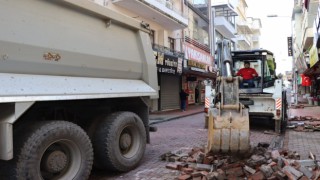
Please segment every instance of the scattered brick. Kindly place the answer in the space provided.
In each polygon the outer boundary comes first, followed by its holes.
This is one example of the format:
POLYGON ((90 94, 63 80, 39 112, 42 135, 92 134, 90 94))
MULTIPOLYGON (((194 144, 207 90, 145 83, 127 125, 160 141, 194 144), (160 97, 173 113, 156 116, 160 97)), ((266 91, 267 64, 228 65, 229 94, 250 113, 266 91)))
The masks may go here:
POLYGON ((261 172, 263 173, 266 178, 268 178, 272 176, 273 172, 272 168, 270 166, 266 165, 262 165, 260 168, 261 172))
POLYGON ((309 180, 311 179, 305 176, 303 176, 298 180, 309 180))
POLYGON ((199 177, 193 177, 192 180, 202 180, 202 176, 197 176, 199 177))
POLYGON ((182 169, 183 168, 189 167, 188 166, 188 164, 183 162, 177 164, 177 168, 180 172, 182 169))
POLYGON ((245 170, 251 174, 253 174, 257 171, 255 170, 254 169, 250 167, 245 165, 244 167, 244 171, 245 170))
POLYGON ((280 154, 278 150, 274 150, 271 152, 271 156, 273 160, 277 160, 278 158, 279 156, 280 158, 280 154))
POLYGON ((189 174, 193 173, 194 169, 190 167, 185 167, 180 170, 186 173, 187 174, 189 174))
POLYGON ((169 158, 169 162, 175 162, 179 160, 181 158, 177 156, 172 156, 170 157, 169 158))
POLYGON ((192 179, 191 175, 186 175, 188 174, 184 175, 180 175, 178 178, 178 180, 191 180, 192 179))
POLYGON ((198 171, 194 172, 190 175, 194 178, 197 177, 201 177, 202 175, 202 173, 198 171))
POLYGON ((317 179, 320 175, 320 170, 314 169, 315 165, 315 157, 311 152, 310 155, 314 159, 304 160, 300 160, 300 157, 298 153, 294 151, 282 150, 266 150, 267 145, 260 145, 259 147, 255 147, 252 152, 253 154, 248 154, 249 159, 239 159, 240 157, 222 154, 204 154, 202 150, 198 148, 194 148, 192 152, 186 153, 182 151, 177 151, 174 153, 167 153, 161 156, 163 160, 175 159, 175 163, 170 163, 166 165, 166 168, 179 171, 180 176, 175 179, 188 180, 210 180, 239 179, 248 179, 255 180, 262 179, 273 180, 280 179, 278 180, 295 179, 317 179), (202 161, 206 163, 193 163, 199 160, 199 158, 204 160, 202 161), (193 159, 192 162, 187 162, 186 159, 193 159), (184 154, 189 154, 189 157, 184 156, 184 154), (181 156, 181 158, 175 158, 181 156))
POLYGON ((200 171, 211 171, 212 169, 212 165, 202 164, 196 164, 196 169, 200 171))
POLYGON ((167 169, 178 170, 177 164, 167 164, 166 167, 167 169))
POLYGON ((265 179, 265 178, 263 174, 261 171, 259 171, 249 177, 253 180, 260 180, 265 179))
POLYGON ((291 166, 285 166, 283 169, 283 170, 288 177, 292 179, 298 179, 303 176, 303 173, 302 173, 291 166))
POLYGON ((213 161, 214 157, 212 156, 205 156, 203 162, 203 164, 211 164, 213 161))
POLYGON ((310 179, 311 179, 312 175, 313 176, 312 172, 309 171, 306 167, 302 166, 300 166, 299 169, 299 171, 303 173, 304 175, 305 176, 310 179))
POLYGON ((287 174, 282 173, 284 172, 278 171, 275 173, 275 176, 280 180, 285 180, 287 176, 285 175, 287 174))

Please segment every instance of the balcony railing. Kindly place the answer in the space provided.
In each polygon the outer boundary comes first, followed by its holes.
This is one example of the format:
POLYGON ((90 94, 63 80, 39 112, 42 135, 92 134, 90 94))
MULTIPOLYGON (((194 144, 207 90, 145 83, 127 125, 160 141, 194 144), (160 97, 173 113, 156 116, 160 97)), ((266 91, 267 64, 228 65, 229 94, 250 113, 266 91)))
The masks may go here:
MULTIPOLYGON (((188 14, 186 13, 184 13, 180 10, 174 7, 173 4, 172 0, 166 1, 168 0, 154 0, 157 2, 161 4, 169 9, 170 9, 176 13, 184 17, 184 18, 188 18, 188 14)), ((146 1, 144 0, 139 0, 142 1, 146 1)))
POLYGON ((187 36, 185 36, 185 41, 203 50, 209 53, 210 53, 210 49, 209 46, 203 44, 187 36))
POLYGON ((249 46, 251 46, 250 38, 246 35, 242 34, 240 35, 238 35, 236 36, 238 41, 243 41, 249 46))
POLYGON ((159 52, 162 52, 166 54, 172 55, 174 56, 183 58, 184 57, 184 53, 175 50, 161 45, 156 44, 152 44, 153 51, 154 50, 155 50, 159 52))

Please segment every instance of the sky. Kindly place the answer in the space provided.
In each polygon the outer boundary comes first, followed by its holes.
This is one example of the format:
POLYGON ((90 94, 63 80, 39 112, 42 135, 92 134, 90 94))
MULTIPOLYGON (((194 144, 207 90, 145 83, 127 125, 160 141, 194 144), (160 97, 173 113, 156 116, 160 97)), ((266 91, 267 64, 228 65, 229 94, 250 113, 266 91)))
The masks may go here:
POLYGON ((293 0, 246 0, 248 6, 247 13, 247 17, 260 18, 262 26, 260 40, 260 47, 268 50, 274 53, 275 58, 277 63, 277 67, 276 74, 282 73, 283 74, 287 71, 291 71, 292 67, 292 56, 288 57, 287 44, 287 37, 291 37, 291 18, 293 6, 293 0), (279 17, 266 17, 269 15, 276 15, 279 17))

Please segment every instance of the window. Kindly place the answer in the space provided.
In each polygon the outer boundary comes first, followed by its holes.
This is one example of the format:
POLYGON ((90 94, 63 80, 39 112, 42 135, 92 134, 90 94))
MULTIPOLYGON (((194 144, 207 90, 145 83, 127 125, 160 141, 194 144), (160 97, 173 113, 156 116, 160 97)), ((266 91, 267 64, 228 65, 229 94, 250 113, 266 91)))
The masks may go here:
POLYGON ((153 30, 151 30, 149 34, 150 39, 152 46, 154 44, 155 40, 155 31, 153 30))
POLYGON ((258 77, 257 77, 253 79, 254 87, 259 88, 263 87, 262 86, 261 79, 262 73, 261 75, 262 69, 262 63, 261 59, 248 59, 244 60, 235 60, 234 65, 234 72, 236 75, 238 71, 242 68, 244 68, 244 62, 246 61, 250 62, 250 67, 256 70, 258 77))
POLYGON ((174 44, 175 40, 172 38, 168 37, 168 40, 169 44, 168 42, 170 50, 174 50, 175 48, 175 42, 174 44))
POLYGON ((269 55, 267 55, 265 63, 264 74, 264 80, 265 82, 273 80, 275 77, 275 66, 273 56, 269 55))

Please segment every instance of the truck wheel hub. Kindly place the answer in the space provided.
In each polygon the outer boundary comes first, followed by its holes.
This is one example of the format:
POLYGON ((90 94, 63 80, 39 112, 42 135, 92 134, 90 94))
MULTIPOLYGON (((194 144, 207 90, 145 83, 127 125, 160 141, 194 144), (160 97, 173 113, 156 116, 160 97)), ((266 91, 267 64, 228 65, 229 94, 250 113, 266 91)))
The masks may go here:
POLYGON ((127 133, 125 133, 121 135, 120 140, 120 148, 123 150, 127 149, 131 146, 132 140, 131 135, 127 133))
POLYGON ((64 152, 60 151, 54 151, 52 152, 46 156, 45 161, 45 169, 50 172, 52 173, 56 173, 62 171, 67 165, 67 160, 68 160, 67 156, 64 152))

